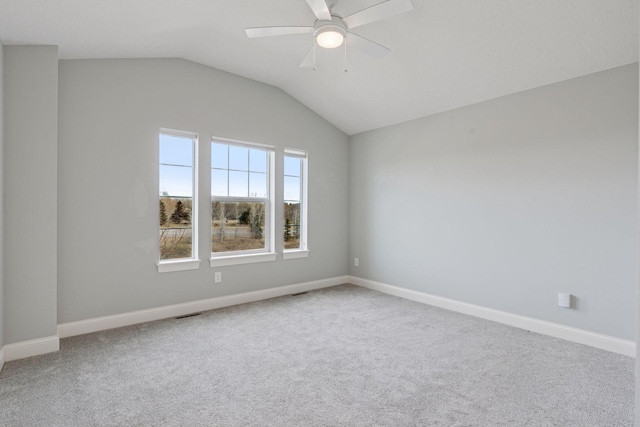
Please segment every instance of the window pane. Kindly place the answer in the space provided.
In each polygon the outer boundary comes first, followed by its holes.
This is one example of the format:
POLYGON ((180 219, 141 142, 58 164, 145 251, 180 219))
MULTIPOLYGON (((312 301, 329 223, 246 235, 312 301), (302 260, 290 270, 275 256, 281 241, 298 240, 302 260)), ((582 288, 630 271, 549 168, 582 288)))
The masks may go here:
POLYGON ((173 166, 160 165, 160 196, 166 195, 169 196, 178 196, 191 197, 193 189, 192 179, 193 175, 193 171, 191 167, 173 166))
POLYGON ((211 168, 228 169, 228 146, 224 144, 212 143, 211 150, 211 168))
POLYGON ((243 146, 212 141, 212 157, 219 156, 227 150, 228 164, 212 162, 212 220, 211 224, 212 234, 212 255, 219 253, 250 251, 263 252, 271 247, 273 241, 265 242, 265 236, 272 238, 272 230, 266 231, 270 226, 265 217, 265 209, 271 209, 271 215, 274 206, 265 201, 255 202, 246 202, 248 198, 268 199, 273 177, 269 176, 269 165, 273 158, 273 151, 260 148, 252 148, 251 143, 243 146))
POLYGON ((300 249, 300 203, 284 203, 284 210, 285 219, 284 230, 284 249, 300 249))
POLYGON ((160 133, 159 138, 159 234, 159 253, 160 260, 165 260, 185 258, 193 258, 195 252, 192 242, 194 223, 192 216, 194 203, 193 197, 194 177, 197 166, 194 162, 194 151, 197 145, 197 136, 193 134, 181 136, 160 133))
POLYGON ((212 169, 211 174, 211 195, 216 196, 228 196, 228 174, 227 170, 212 169))
POLYGON ((160 260, 183 258, 188 258, 192 256, 192 226, 191 228, 192 201, 190 198, 160 197, 160 260))
POLYGON ((248 172, 229 171, 229 196, 234 197, 248 197, 248 172))
POLYGON ((300 178, 294 177, 284 176, 284 200, 293 201, 300 201, 300 178))
POLYGON ((249 174, 250 177, 249 196, 252 197, 268 198, 267 189, 267 177, 265 173, 253 173, 253 172, 249 174))
POLYGON ((250 170, 254 172, 260 172, 267 173, 267 153, 262 150, 250 149, 250 170))
POLYGON ((301 159, 299 158, 289 157, 285 156, 284 161, 284 174, 291 176, 301 176, 301 159))
POLYGON ((307 175, 307 159, 306 152, 299 150, 285 150, 284 158, 283 196, 284 194, 284 241, 283 250, 308 250, 307 235, 307 203, 306 199, 307 175))
POLYGON ((161 164, 171 164, 178 165, 193 166, 193 140, 189 138, 173 136, 162 134, 160 136, 160 154, 159 158, 161 164))
POLYGON ((212 252, 216 253, 260 249, 264 249, 266 245, 264 236, 265 230, 265 203, 225 202, 214 201, 212 204, 212 252))
POLYGON ((244 147, 232 146, 232 144, 229 148, 229 169, 239 170, 244 171, 248 171, 248 153, 249 149, 244 147))

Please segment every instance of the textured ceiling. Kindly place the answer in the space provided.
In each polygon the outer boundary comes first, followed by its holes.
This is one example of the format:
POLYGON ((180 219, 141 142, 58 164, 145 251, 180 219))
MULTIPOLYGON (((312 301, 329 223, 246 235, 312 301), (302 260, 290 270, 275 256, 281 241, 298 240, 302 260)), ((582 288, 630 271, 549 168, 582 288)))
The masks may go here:
MULTIPOLYGON (((58 44, 61 59, 86 58, 181 57, 279 87, 348 134, 354 134, 524 90, 638 61, 638 0, 414 0, 414 11, 356 28, 354 32, 390 48, 392 52, 379 61, 354 50, 347 51, 348 72, 344 73, 344 50, 318 51, 317 69, 300 69, 298 65, 312 44, 312 35, 305 34, 255 39, 248 39, 243 29, 258 26, 312 26, 315 18, 305 0, 107 0, 0 0, 0 39, 5 44, 58 44)), ((382 1, 378 0, 337 0, 333 11, 344 16, 382 1)))

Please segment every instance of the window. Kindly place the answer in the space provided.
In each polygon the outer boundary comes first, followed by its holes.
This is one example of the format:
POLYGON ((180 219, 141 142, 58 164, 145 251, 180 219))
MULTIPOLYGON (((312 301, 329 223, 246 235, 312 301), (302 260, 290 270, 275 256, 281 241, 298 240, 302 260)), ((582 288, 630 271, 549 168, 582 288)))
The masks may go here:
POLYGON ((283 259, 306 257, 308 255, 307 238, 307 155, 304 151, 289 149, 285 149, 284 158, 284 250, 283 259))
POLYGON ((213 139, 211 145, 211 206, 212 210, 211 227, 211 266, 218 266, 250 262, 270 261, 275 260, 275 256, 272 236, 273 224, 273 205, 271 199, 273 192, 273 179, 272 174, 274 158, 274 148, 253 144, 213 139))
POLYGON ((199 264, 197 257, 197 207, 195 195, 197 186, 195 179, 197 167, 197 135, 192 133, 162 129, 159 136, 159 255, 160 261, 158 265, 159 272, 173 271, 198 268, 199 264))

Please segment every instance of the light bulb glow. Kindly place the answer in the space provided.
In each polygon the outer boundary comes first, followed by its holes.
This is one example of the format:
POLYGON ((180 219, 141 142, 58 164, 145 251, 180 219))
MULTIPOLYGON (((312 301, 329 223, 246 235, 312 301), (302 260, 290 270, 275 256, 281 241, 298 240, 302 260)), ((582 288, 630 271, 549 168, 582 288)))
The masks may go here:
POLYGON ((316 40, 319 46, 330 49, 340 47, 344 41, 346 35, 334 29, 328 29, 318 33, 316 37, 316 40))

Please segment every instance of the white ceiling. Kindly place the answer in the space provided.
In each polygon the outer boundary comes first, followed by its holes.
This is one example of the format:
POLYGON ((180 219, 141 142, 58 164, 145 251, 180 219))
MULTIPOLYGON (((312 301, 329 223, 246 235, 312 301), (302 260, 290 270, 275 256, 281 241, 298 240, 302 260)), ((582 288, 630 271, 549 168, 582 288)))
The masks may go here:
MULTIPOLYGON (((5 44, 58 44, 60 58, 121 58, 180 57, 277 86, 350 135, 497 97, 639 61, 638 0, 414 0, 414 11, 356 28, 354 32, 390 48, 392 52, 380 61, 356 51, 348 51, 348 73, 343 72, 343 50, 318 51, 317 70, 298 68, 299 64, 312 44, 312 34, 250 39, 244 33, 245 27, 266 26, 310 26, 316 19, 305 0, 54 0, 0 0, 0 39, 5 44)), ((338 0, 333 10, 343 17, 383 0, 338 0)))

